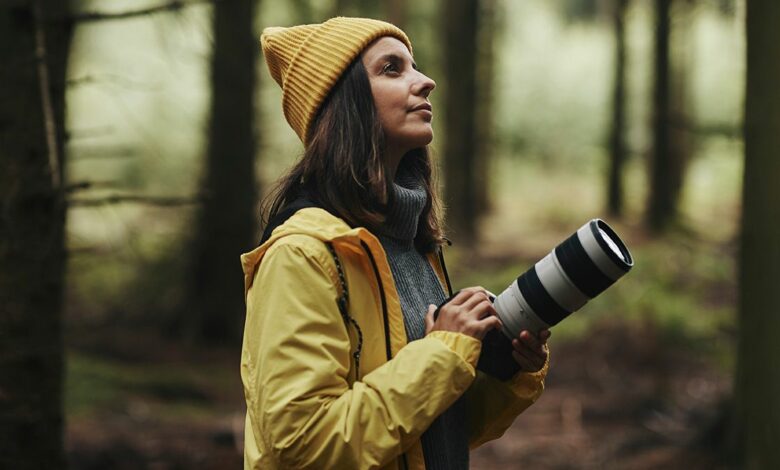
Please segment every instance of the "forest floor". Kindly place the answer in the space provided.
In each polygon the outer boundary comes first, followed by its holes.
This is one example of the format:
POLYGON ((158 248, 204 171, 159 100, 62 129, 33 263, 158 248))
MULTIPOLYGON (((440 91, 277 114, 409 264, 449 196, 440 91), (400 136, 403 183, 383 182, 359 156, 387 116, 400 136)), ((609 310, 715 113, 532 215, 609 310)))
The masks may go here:
MULTIPOLYGON (((551 345, 551 367, 543 396, 519 417, 503 437, 473 452, 471 468, 595 469, 614 468, 646 469, 657 468, 703 469, 726 468, 713 448, 721 412, 730 388, 730 378, 711 364, 704 354, 692 353, 690 345, 670 344, 651 325, 609 325, 597 326, 585 337, 551 345)), ((237 375, 238 353, 175 350, 143 340, 128 338, 125 344, 116 336, 113 340, 113 357, 104 356, 98 362, 94 345, 87 345, 79 352, 71 354, 67 445, 72 469, 233 469, 242 467, 241 449, 245 407, 237 375), (139 341, 145 341, 145 347, 138 349, 139 341)))

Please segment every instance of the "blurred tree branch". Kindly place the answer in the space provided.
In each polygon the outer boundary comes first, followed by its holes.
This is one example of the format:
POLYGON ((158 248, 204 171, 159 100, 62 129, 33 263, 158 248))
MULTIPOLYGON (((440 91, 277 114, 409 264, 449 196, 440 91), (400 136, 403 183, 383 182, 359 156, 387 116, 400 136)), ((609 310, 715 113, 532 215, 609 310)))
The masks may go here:
POLYGON ((106 197, 96 198, 72 198, 68 200, 68 207, 94 207, 114 204, 127 203, 133 203, 153 206, 168 207, 197 204, 201 203, 205 200, 205 196, 187 197, 167 197, 140 195, 111 195, 106 197))
POLYGON ((122 147, 116 146, 90 146, 76 152, 74 152, 75 156, 70 156, 68 161, 99 160, 122 159, 136 157, 140 154, 135 148, 127 146, 122 147))
POLYGON ((83 181, 72 183, 68 185, 64 189, 66 193, 70 193, 82 190, 93 189, 107 188, 111 188, 116 189, 122 187, 117 181, 111 180, 106 181, 83 181))
POLYGON ((229 0, 190 0, 188 1, 174 0, 163 4, 136 10, 130 10, 118 12, 82 12, 71 16, 68 19, 74 22, 84 22, 105 21, 120 20, 152 15, 160 13, 174 12, 181 10, 186 7, 204 4, 214 4, 219 2, 229 0))
POLYGON ((99 74, 90 74, 78 77, 68 79, 65 84, 69 87, 76 87, 84 85, 109 83, 110 84, 120 86, 129 89, 145 91, 160 91, 163 87, 159 84, 147 84, 130 79, 117 74, 105 73, 99 74))

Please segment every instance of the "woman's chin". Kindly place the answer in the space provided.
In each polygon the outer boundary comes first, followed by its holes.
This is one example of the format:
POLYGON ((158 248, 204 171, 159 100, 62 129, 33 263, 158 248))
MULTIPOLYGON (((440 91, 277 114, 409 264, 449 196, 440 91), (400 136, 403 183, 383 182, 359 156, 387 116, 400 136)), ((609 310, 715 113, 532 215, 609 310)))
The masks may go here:
POLYGON ((434 135, 433 129, 429 127, 425 132, 421 132, 417 137, 415 140, 416 144, 412 147, 415 148, 423 147, 430 144, 432 142, 434 135))
POLYGON ((390 147, 409 149, 414 149, 424 147, 428 145, 432 142, 434 135, 433 130, 431 126, 426 126, 426 128, 416 129, 415 132, 408 132, 401 135, 386 135, 386 140, 390 147))

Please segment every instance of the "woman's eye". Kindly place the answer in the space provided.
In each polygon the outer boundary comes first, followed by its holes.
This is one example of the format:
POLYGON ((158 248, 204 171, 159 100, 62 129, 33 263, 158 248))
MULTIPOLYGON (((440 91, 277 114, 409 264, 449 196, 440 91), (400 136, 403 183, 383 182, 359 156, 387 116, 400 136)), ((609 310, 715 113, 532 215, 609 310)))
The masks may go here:
POLYGON ((392 63, 388 63, 382 68, 382 72, 384 73, 393 72, 398 72, 398 69, 396 65, 392 63))

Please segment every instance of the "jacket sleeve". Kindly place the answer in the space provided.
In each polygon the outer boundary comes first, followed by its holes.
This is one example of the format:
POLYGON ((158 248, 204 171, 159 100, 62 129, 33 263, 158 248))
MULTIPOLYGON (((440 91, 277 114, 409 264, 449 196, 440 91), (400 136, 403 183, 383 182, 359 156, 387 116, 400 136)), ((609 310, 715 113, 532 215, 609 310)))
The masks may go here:
POLYGON ((472 450, 487 442, 501 437, 511 425, 517 416, 534 403, 544 390, 544 380, 546 376, 549 364, 549 358, 540 371, 532 373, 519 372, 509 380, 502 381, 481 371, 477 371, 476 378, 465 394, 468 412, 469 434, 469 445, 472 450))
POLYGON ((350 343, 347 331, 336 304, 335 266, 324 244, 312 238, 294 243, 296 236, 290 236, 275 243, 266 254, 247 294, 247 316, 242 354, 242 373, 248 410, 248 422, 253 434, 283 467, 306 468, 377 468, 389 463, 413 443, 438 415, 463 394, 475 378, 475 366, 482 344, 477 340, 457 333, 437 332, 403 347, 393 359, 372 371, 350 386, 347 378, 350 366, 350 343))

